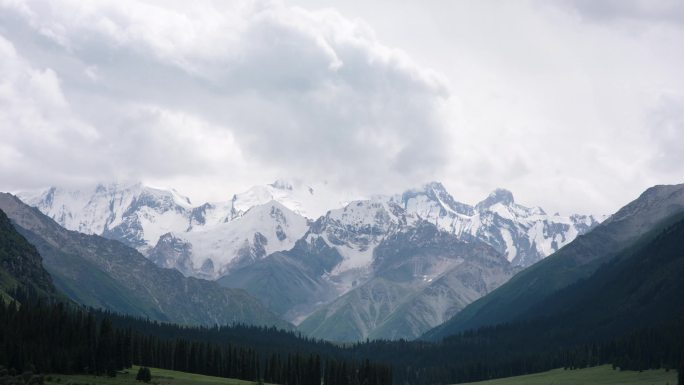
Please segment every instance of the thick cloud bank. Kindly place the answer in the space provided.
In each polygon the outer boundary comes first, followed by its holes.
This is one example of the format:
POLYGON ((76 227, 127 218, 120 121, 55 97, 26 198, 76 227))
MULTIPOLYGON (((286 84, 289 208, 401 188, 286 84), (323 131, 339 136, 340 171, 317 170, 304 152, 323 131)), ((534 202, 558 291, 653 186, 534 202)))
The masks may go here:
POLYGON ((156 185, 175 187, 197 200, 226 199, 226 195, 282 177, 321 182, 361 195, 394 192, 431 180, 440 180, 462 201, 475 203, 496 187, 509 188, 523 204, 544 206, 548 211, 610 213, 653 184, 684 182, 682 141, 684 137, 684 3, 677 0, 444 1, 400 2, 389 0, 162 1, 0 0, 0 190, 22 190, 55 184, 66 185, 102 181, 139 179, 156 185))
POLYGON ((157 178, 203 174, 224 178, 244 178, 250 174, 293 174, 305 178, 366 185, 400 184, 416 177, 426 179, 444 163, 443 126, 438 114, 448 91, 438 75, 413 63, 407 56, 378 42, 370 28, 330 10, 314 12, 269 1, 230 2, 231 6, 205 4, 172 7, 136 2, 107 2, 53 1, 49 2, 3 2, 0 44, 3 54, 0 95, 2 127, 10 136, 2 143, 0 178, 20 184, 44 184, 68 178, 157 178))

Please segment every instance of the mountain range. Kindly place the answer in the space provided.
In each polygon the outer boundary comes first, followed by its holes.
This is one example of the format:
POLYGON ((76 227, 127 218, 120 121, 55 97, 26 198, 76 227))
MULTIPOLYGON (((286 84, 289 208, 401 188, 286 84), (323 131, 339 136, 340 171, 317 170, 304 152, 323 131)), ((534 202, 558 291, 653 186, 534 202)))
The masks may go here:
MULTIPOLYGON (((545 259, 527 268, 516 266, 493 246, 479 239, 462 239, 428 221, 410 216, 400 204, 378 199, 356 202, 309 223, 309 230, 290 250, 278 251, 235 269, 219 281, 243 279, 256 297, 275 298, 265 306, 286 312, 305 298, 320 304, 299 325, 299 331, 340 341, 357 340, 363 337, 396 339, 416 334, 444 309, 461 306, 446 322, 424 334, 422 338, 439 342, 375 341, 341 346, 270 329, 239 327, 250 334, 249 343, 267 350, 307 345, 314 350, 375 359, 392 364, 400 383, 454 383, 537 372, 559 367, 578 368, 606 364, 629 370, 671 367, 682 362, 684 308, 681 300, 684 290, 680 276, 684 271, 684 185, 652 187, 604 221, 545 259), (362 245, 374 245, 369 268, 364 268, 365 253, 343 255, 339 247, 358 248, 362 245), (332 299, 324 296, 350 285, 345 293, 332 299), (357 220, 372 211, 372 224, 357 220), (290 341, 274 341, 278 336, 290 336, 290 341), (337 268, 349 274, 344 278, 335 272, 337 268), (296 291, 280 290, 290 283, 296 291), (369 230, 362 233, 349 222, 369 230)), ((135 250, 117 241, 66 230, 48 217, 8 193, 0 195, 0 295, 7 299, 12 287, 31 287, 50 296, 60 292, 83 304, 86 290, 103 290, 100 279, 143 293, 141 298, 121 289, 114 297, 146 311, 145 293, 169 293, 183 312, 191 305, 198 317, 211 317, 211 310, 237 315, 245 300, 260 305, 249 293, 230 305, 211 298, 206 305, 196 299, 223 291, 216 282, 186 277, 174 270, 158 267, 135 250), (74 279, 65 275, 90 262, 92 270, 74 279), (158 274, 171 279, 173 283, 158 282, 158 274), (193 286, 189 291, 173 292, 178 287, 193 286), (88 274, 98 274, 98 280, 86 280, 88 274), (195 289, 193 281, 205 289, 195 289), (136 271, 122 272, 127 267, 136 271)), ((206 340, 208 333, 221 333, 232 328, 195 328, 161 325, 164 330, 206 340)), ((125 325, 155 329, 149 321, 121 317, 125 325)), ((106 308, 119 305, 114 302, 95 305, 106 308)), ((195 318, 182 323, 198 323, 195 318)))
MULTIPOLYGON (((59 291, 78 304, 156 320, 188 324, 208 325, 241 323, 288 328, 292 327, 277 317, 244 290, 223 288, 215 282, 184 276, 176 270, 158 267, 134 249, 114 240, 67 230, 36 209, 28 206, 12 195, 0 192, 0 208, 9 218, 16 231, 35 248, 38 261, 42 256, 42 263, 59 291)), ((43 279, 31 279, 42 283, 43 279)))
POLYGON ((434 182, 394 195, 344 201, 324 183, 314 186, 280 180, 268 185, 254 187, 225 201, 196 205, 173 189, 158 189, 139 184, 104 184, 78 189, 53 188, 17 195, 65 228, 118 241, 136 249, 159 267, 179 270, 184 276, 215 280, 225 287, 246 290, 279 317, 296 324, 308 335, 340 341, 353 341, 368 338, 413 338, 451 318, 467 305, 503 284, 519 270, 535 263, 595 227, 602 218, 588 215, 548 215, 539 207, 527 207, 516 203, 510 191, 498 189, 476 205, 463 204, 454 199, 440 183, 434 182))
POLYGON ((649 234, 655 234, 680 219, 684 212, 684 184, 656 186, 648 189, 635 200, 629 203, 587 234, 581 236, 551 256, 524 270, 488 295, 475 301, 448 321, 425 334, 424 339, 437 340, 467 330, 536 317, 552 295, 574 284, 590 277, 600 268, 636 244, 650 241, 649 234))

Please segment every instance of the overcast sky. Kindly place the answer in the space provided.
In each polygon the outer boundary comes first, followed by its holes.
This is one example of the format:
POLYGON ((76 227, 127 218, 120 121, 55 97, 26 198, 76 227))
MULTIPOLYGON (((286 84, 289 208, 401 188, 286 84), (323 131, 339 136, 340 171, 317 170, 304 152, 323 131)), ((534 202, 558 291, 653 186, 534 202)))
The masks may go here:
POLYGON ((210 2, 47 1, 0 0, 0 191, 11 191, 117 180, 138 180, 155 185, 174 187, 197 201, 222 200, 253 185, 268 183, 279 177, 323 181, 359 194, 392 193, 432 180, 442 181, 458 201, 476 203, 497 186, 511 189, 520 203, 543 206, 549 212, 611 213, 653 184, 684 183, 684 2, 677 0, 442 1, 354 0, 231 1, 210 2))

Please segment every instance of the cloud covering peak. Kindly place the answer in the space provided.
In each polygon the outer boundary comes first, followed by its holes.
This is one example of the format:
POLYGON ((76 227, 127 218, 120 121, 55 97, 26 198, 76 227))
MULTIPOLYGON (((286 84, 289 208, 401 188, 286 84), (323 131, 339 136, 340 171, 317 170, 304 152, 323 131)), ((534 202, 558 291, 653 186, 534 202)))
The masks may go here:
POLYGON ((6 84, 5 103, 20 103, 24 107, 1 112, 22 134, 6 144, 7 150, 37 163, 21 169, 3 167, 3 178, 33 180, 43 184, 57 174, 85 178, 105 173, 121 178, 164 177, 231 170, 222 177, 239 177, 254 170, 266 169, 280 175, 295 171, 305 178, 334 179, 339 183, 382 184, 397 182, 439 168, 443 161, 444 127, 437 115, 448 91, 439 74, 414 64, 407 55, 379 43, 370 28, 359 21, 348 20, 333 10, 310 11, 275 1, 246 1, 220 5, 209 3, 168 7, 138 2, 53 2, 3 3, 2 22, 10 26, 0 34, 0 47, 8 52, 3 79, 6 84), (33 156, 35 146, 43 147, 41 160, 33 156), (23 90, 40 87, 24 97, 23 90), (63 157, 70 152, 77 158, 63 157))

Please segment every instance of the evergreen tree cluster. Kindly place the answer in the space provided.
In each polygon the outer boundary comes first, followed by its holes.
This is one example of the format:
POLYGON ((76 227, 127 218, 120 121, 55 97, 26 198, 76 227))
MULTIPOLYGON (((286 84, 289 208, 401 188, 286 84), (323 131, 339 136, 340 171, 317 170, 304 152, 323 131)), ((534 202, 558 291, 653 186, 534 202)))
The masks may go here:
POLYGON ((136 380, 148 383, 150 382, 152 377, 151 374, 151 370, 147 367, 140 367, 136 375, 136 380))
POLYGON ((329 385, 371 385, 392 384, 393 382, 391 366, 381 365, 374 365, 366 360, 358 366, 350 365, 346 362, 339 363, 335 361, 330 361, 326 362, 326 369, 324 379, 324 384, 329 385))
POLYGON ((126 353, 130 350, 131 332, 113 328, 111 322, 107 320, 97 321, 93 315, 79 311, 74 311, 64 304, 52 304, 23 302, 21 306, 14 302, 7 304, 0 300, 0 364, 21 372, 35 368, 42 373, 58 372, 63 373, 86 373, 115 375, 116 371, 131 366, 130 355, 126 353))
POLYGON ((85 310, 61 303, 51 303, 39 300, 34 296, 19 292, 12 295, 21 299, 21 306, 16 302, 6 303, 0 300, 0 364, 20 373, 34 369, 41 373, 82 373, 113 376, 119 371, 137 364, 143 366, 135 378, 146 383, 151 379, 150 367, 253 381, 264 381, 287 385, 320 385, 322 380, 326 379, 325 385, 392 385, 391 367, 365 361, 358 364, 351 360, 328 360, 323 364, 315 346, 327 347, 323 351, 336 350, 342 352, 342 348, 334 348, 331 344, 302 339, 292 333, 244 326, 207 328, 197 328, 163 324, 90 310, 85 310), (228 341, 235 332, 250 330, 256 341, 263 339, 259 334, 278 336, 283 340, 300 341, 292 346, 276 344, 267 349, 263 345, 255 344, 259 349, 234 345, 228 341), (308 354, 297 351, 304 346, 308 346, 308 354), (271 351, 270 356, 263 352, 271 351))
POLYGON ((642 329, 617 337, 584 339, 575 329, 553 332, 553 320, 540 320, 533 322, 499 325, 466 332, 453 336, 437 344, 415 341, 376 341, 356 346, 358 354, 372 356, 379 361, 391 363, 396 384, 446 384, 478 381, 541 372, 557 368, 579 369, 609 364, 620 370, 676 369, 683 370, 680 365, 684 358, 684 319, 674 319, 668 323, 642 329))

